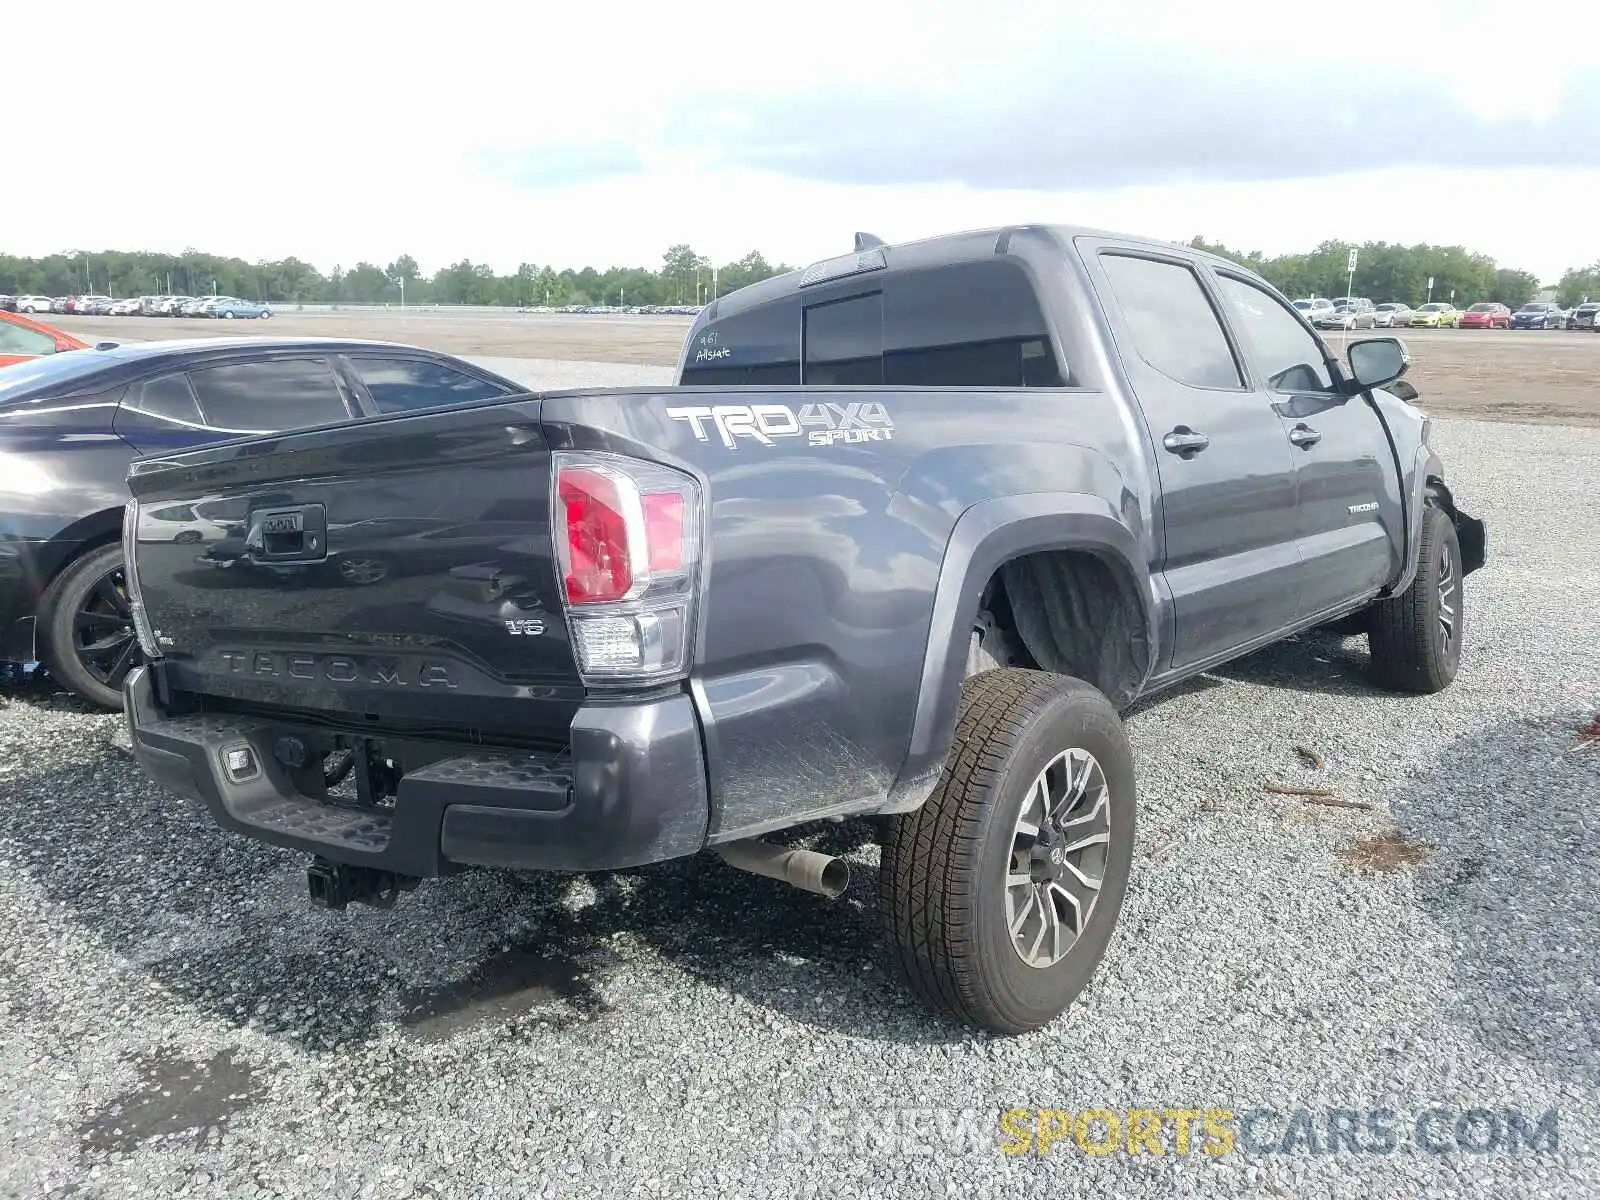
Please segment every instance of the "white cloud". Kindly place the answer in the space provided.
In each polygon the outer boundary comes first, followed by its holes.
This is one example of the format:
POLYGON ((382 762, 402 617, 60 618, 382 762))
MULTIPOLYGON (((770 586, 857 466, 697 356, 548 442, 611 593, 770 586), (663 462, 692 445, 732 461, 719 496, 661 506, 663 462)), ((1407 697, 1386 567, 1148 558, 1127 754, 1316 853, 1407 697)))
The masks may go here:
MULTIPOLYGON (((1128 119, 1157 130, 1177 117, 1159 80, 1138 76, 1144 57, 1177 53, 1220 79, 1274 73, 1433 87, 1486 122, 1554 119, 1566 86, 1592 62, 1600 28, 1589 4, 1561 14, 1471 3, 1333 11, 1311 20, 1303 7, 1243 0, 1230 4, 1065 5, 1035 0, 986 7, 946 0, 813 0, 800 18, 742 3, 489 4, 463 0, 445 7, 278 0, 264 4, 177 8, 79 0, 67 35, 46 5, 6 14, 11 44, 54 48, 9 63, 15 122, 0 168, 4 251, 35 254, 74 248, 204 249, 252 258, 299 254, 322 268, 413 253, 429 271, 464 256, 510 270, 520 261, 570 265, 654 262, 678 240, 724 261, 753 248, 794 263, 837 252, 863 227, 892 239, 1014 221, 1068 221, 1178 238, 1196 234, 1269 253, 1309 247, 1326 238, 1460 243, 1549 277, 1597 254, 1584 208, 1600 197, 1600 170, 1388 170, 1341 177, 1048 191, 914 183, 868 187, 740 167, 728 150, 771 128, 758 114, 833 98, 843 141, 867 123, 867 92, 935 112, 1024 112, 1035 97, 1062 96, 1061 66, 1074 46, 1128 59, 1126 94, 1082 96, 1066 123, 1128 119), (632 154, 642 171, 542 186, 612 167, 632 154)), ((934 116, 904 134, 939 149, 947 128, 934 116)), ((1330 128, 1345 97, 1326 97, 1330 128)), ((974 148, 949 144, 952 161, 974 148)))

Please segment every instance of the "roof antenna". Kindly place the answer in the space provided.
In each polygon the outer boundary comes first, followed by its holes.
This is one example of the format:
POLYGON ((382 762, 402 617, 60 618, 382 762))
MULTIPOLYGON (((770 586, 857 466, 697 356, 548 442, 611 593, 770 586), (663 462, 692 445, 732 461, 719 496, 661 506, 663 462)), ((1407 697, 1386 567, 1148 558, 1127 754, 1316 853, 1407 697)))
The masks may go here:
POLYGON ((858 252, 878 248, 886 247, 886 243, 880 238, 869 233, 857 232, 854 235, 854 249, 858 252))

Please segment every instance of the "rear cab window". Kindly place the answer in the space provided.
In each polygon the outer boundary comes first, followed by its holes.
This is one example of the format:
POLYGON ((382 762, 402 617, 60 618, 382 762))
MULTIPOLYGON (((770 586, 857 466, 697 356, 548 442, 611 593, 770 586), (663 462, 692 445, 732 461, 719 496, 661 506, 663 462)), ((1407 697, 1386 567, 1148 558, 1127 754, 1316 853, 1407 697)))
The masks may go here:
POLYGON ((696 333, 686 352, 680 382, 686 386, 797 385, 827 387, 878 385, 905 387, 1016 388, 1070 386, 1030 278, 1016 262, 995 258, 919 268, 889 268, 781 294, 772 300, 709 322, 696 333))

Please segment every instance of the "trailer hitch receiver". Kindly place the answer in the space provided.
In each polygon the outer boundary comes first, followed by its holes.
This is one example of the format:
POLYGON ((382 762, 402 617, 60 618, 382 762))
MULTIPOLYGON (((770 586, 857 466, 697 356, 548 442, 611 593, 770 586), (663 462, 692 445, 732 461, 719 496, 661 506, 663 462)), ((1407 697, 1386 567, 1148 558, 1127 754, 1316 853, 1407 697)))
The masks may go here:
POLYGON ((401 892, 414 890, 420 879, 374 868, 337 863, 318 856, 309 868, 307 877, 309 897, 313 906, 342 911, 349 903, 360 903, 380 908, 393 907, 401 892))

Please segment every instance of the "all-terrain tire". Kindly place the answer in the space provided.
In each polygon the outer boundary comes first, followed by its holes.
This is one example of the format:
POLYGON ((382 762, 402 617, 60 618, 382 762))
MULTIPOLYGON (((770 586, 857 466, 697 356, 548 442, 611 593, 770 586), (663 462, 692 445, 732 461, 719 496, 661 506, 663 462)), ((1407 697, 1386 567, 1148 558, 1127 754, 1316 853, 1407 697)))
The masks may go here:
MULTIPOLYGON (((98 586, 123 567, 122 543, 114 542, 86 552, 63 568, 46 590, 40 602, 38 620, 43 661, 57 681, 82 698, 104 709, 122 708, 120 683, 127 670, 143 661, 136 641, 128 634, 129 658, 109 684, 92 673, 81 659, 73 637, 80 611, 98 586)), ((109 620, 103 624, 108 634, 115 628, 109 620)), ((111 614, 113 607, 106 604, 105 611, 111 614)), ((131 616, 127 624, 131 632, 131 616)))
POLYGON ((1372 674, 1377 684, 1389 690, 1426 694, 1437 693, 1450 685, 1457 675, 1465 626, 1462 561, 1457 534, 1447 512, 1433 502, 1425 504, 1417 573, 1410 586, 1401 594, 1382 600, 1370 610, 1368 630, 1372 674))
POLYGON ((920 809, 892 817, 885 835, 880 876, 880 905, 901 973, 911 990, 933 1011, 994 1033, 1017 1034, 1040 1028, 1059 1016, 1085 987, 1104 955, 1121 909, 1131 871, 1136 799, 1132 752, 1117 711, 1102 693, 1080 680, 1036 670, 1003 667, 966 679, 955 737, 939 783, 920 809), (1060 960, 1048 966, 1031 966, 1013 944, 1006 895, 1016 825, 1038 775, 1068 748, 1087 751, 1099 765, 1105 782, 1108 833, 1101 887, 1080 932, 1060 960))

